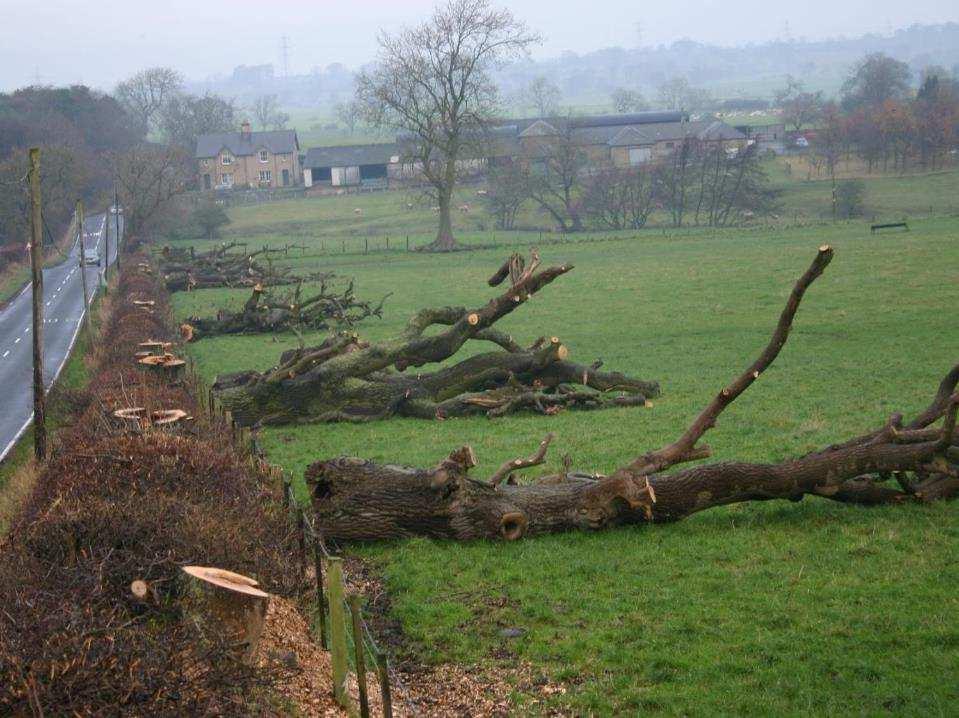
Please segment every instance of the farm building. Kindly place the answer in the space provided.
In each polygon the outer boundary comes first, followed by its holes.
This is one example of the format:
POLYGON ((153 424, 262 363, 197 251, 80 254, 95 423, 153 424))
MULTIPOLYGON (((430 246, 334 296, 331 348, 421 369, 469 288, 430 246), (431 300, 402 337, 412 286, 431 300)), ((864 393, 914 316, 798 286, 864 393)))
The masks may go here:
POLYGON ((748 140, 755 142, 760 149, 769 149, 777 154, 781 154, 785 152, 787 135, 786 128, 782 122, 777 124, 757 125, 736 125, 736 129, 744 134, 748 140))
POLYGON ((370 144, 311 148, 307 151, 303 165, 304 187, 351 187, 367 185, 386 187, 389 178, 388 167, 399 163, 399 147, 393 143, 370 144))
POLYGON ((298 139, 295 130, 253 132, 249 122, 243 122, 239 132, 216 133, 200 135, 196 140, 195 159, 197 163, 197 178, 199 189, 206 191, 217 189, 246 188, 273 188, 299 185, 300 172, 298 139))
MULTIPOLYGON (((742 148, 747 142, 746 134, 714 118, 691 121, 686 113, 679 112, 645 112, 631 114, 568 118, 536 118, 509 120, 490 128, 466 143, 458 165, 462 174, 480 174, 490 167, 517 161, 537 162, 558 142, 569 142, 581 148, 593 166, 633 166, 663 160, 688 138, 705 143, 719 143, 731 149, 742 148)), ((421 165, 411 159, 415 153, 412 138, 400 136, 392 143, 310 148, 304 162, 304 185, 309 188, 385 187, 417 177, 421 165)))

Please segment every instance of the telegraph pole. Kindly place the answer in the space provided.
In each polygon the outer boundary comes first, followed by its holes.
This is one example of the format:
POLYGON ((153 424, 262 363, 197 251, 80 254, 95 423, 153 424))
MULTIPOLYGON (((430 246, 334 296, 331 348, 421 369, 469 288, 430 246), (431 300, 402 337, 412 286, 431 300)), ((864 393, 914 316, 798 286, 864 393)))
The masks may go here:
MULTIPOLYGON (((116 210, 115 217, 115 238, 116 258, 115 262, 117 271, 119 272, 120 266, 120 208, 118 198, 118 181, 115 179, 114 186, 114 209, 116 210)), ((107 260, 109 265, 109 254, 107 260)))
POLYGON ((83 295, 83 299, 81 320, 83 322, 88 341, 92 348, 92 336, 89 313, 85 255, 84 236, 84 214, 82 200, 78 199, 76 203, 76 212, 78 225, 79 239, 79 250, 80 272, 83 295))
POLYGON ((40 192, 40 148, 30 148, 29 153, 30 168, 29 175, 31 206, 31 241, 32 305, 33 366, 34 422, 34 444, 36 460, 43 461, 46 455, 45 394, 43 378, 43 355, 42 346, 43 312, 42 238, 43 234, 41 197, 40 192))

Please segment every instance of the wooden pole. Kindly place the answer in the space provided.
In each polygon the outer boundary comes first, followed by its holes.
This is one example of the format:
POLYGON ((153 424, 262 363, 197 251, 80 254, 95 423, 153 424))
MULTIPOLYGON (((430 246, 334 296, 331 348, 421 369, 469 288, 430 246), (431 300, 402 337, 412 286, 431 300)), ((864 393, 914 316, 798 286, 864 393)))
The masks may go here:
POLYGON ((317 611, 319 620, 321 646, 325 649, 329 649, 329 642, 327 633, 326 608, 326 600, 324 592, 323 567, 323 551, 320 536, 314 535, 313 539, 314 547, 314 561, 315 567, 317 611))
POLYGON ((355 662, 359 696, 361 718, 369 718, 369 704, 363 643, 362 622, 358 595, 352 594, 349 599, 349 606, 352 619, 353 635, 355 654, 355 662))
POLYGON ((347 670, 347 652, 345 632, 345 617, 343 607, 343 590, 342 559, 332 556, 328 561, 328 579, 330 614, 330 646, 333 680, 334 697, 340 705, 346 706, 349 700, 349 696, 346 688, 347 670))
POLYGON ((384 654, 377 650, 374 656, 376 663, 376 667, 379 680, 381 693, 382 713, 384 718, 392 718, 393 714, 392 706, 391 689, 389 679, 389 675, 388 660, 384 654))
POLYGON ((46 451, 45 396, 43 380, 43 361, 42 338, 43 331, 42 218, 42 210, 40 189, 40 148, 30 148, 29 153, 30 166, 29 178, 31 201, 31 242, 32 302, 34 425, 34 443, 35 455, 38 461, 45 459, 46 451))
MULTIPOLYGON (((115 262, 117 271, 120 271, 120 242, 121 238, 120 229, 120 208, 118 198, 118 182, 115 180, 114 187, 114 208, 116 212, 115 215, 115 238, 116 258, 115 262)), ((108 263, 109 261, 109 254, 108 256, 108 263)))
POLYGON ((93 344, 89 313, 89 299, 86 275, 85 246, 84 239, 84 214, 83 205, 81 200, 77 200, 76 205, 76 213, 78 225, 79 245, 79 266, 83 296, 81 320, 83 323, 88 342, 92 349, 93 344))

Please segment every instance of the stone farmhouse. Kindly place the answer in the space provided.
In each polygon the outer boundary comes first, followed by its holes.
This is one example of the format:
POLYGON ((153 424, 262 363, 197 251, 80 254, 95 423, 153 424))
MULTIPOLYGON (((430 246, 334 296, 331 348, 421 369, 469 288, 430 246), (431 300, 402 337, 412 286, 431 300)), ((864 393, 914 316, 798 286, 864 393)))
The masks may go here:
POLYGON ((239 132, 218 133, 201 135, 197 138, 195 156, 197 167, 198 188, 204 191, 237 188, 273 188, 297 186, 301 184, 302 176, 299 142, 295 130, 253 132, 249 122, 243 122, 239 132))

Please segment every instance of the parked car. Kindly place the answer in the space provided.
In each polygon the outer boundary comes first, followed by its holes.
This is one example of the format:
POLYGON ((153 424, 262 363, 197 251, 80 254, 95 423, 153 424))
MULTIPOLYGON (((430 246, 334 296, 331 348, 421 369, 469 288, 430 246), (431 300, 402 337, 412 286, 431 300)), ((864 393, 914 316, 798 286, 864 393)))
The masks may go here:
POLYGON ((119 214, 123 215, 123 208, 116 205, 114 205, 110 207, 110 214, 113 215, 119 214))

